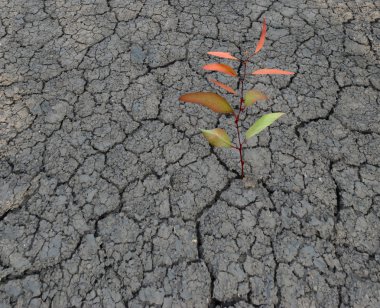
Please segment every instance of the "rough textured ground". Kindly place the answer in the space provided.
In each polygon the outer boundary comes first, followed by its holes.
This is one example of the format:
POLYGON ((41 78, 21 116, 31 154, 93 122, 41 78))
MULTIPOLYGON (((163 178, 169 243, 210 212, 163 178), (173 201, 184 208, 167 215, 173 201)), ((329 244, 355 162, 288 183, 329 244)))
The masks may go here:
POLYGON ((0 307, 245 307, 380 307, 380 132, 379 7, 371 0, 280 0, 213 1, 191 0, 108 0, 0 0, 0 307), (247 126, 258 115, 268 111, 285 111, 287 116, 252 141, 246 151, 247 171, 254 179, 255 187, 245 187, 238 177, 238 156, 228 150, 212 149, 200 135, 198 128, 223 127, 230 120, 198 106, 178 103, 179 94, 213 88, 200 67, 211 60, 205 53, 210 50, 227 50, 236 54, 257 43, 263 15, 268 19, 268 35, 265 48, 253 59, 252 68, 274 67, 297 71, 294 76, 262 77, 250 80, 272 97, 249 111, 247 126))

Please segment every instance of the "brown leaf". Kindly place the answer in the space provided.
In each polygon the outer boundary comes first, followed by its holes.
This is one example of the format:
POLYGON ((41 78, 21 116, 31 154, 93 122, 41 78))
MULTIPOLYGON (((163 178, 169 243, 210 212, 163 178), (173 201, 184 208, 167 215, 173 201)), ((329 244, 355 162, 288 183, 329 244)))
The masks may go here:
POLYGON ((224 113, 229 114, 234 112, 232 108, 225 98, 215 93, 209 92, 193 92, 195 93, 191 93, 185 94, 179 97, 180 101, 198 104, 207 107, 215 112, 220 113, 224 113))

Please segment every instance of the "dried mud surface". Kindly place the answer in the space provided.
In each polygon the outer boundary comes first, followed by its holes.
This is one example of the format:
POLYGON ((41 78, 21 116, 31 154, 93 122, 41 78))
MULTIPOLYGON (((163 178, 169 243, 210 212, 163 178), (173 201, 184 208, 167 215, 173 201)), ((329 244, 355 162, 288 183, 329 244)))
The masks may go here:
MULTIPOLYGON (((374 1, 302 0, 207 1, 193 0, 144 1, 104 0, 0 0, 0 307, 369 307, 380 307, 380 129, 379 8, 374 1), (270 95, 270 100, 259 103, 248 112, 245 129, 260 113, 282 111, 288 115, 249 143, 245 153, 247 171, 254 184, 247 188, 238 177, 239 167, 236 152, 211 148, 199 133, 199 128, 225 127, 230 119, 215 114, 199 106, 178 103, 179 94, 213 88, 200 66, 213 61, 205 53, 211 50, 228 50, 236 55, 257 43, 263 16, 267 17, 268 33, 265 48, 251 61, 252 68, 274 67, 296 71, 294 76, 263 76, 249 81, 270 95)), ((231 83, 231 78, 220 77, 220 81, 231 83)))

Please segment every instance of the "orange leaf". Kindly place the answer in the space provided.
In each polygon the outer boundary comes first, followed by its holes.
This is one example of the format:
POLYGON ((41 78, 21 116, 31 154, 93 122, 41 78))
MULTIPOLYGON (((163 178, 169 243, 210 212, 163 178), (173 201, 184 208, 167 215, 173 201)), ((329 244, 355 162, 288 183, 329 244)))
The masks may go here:
POLYGON ((222 52, 214 51, 210 51, 212 52, 207 52, 207 54, 222 58, 230 59, 235 60, 239 60, 239 59, 233 56, 228 52, 222 52))
POLYGON ((253 75, 268 74, 288 75, 292 75, 295 73, 293 72, 277 69, 260 69, 258 70, 257 70, 252 73, 253 75))
POLYGON ((232 108, 225 98, 215 93, 209 92, 194 92, 196 93, 191 93, 185 94, 179 97, 179 100, 185 102, 193 103, 202 105, 209 108, 215 112, 220 113, 224 113, 229 114, 234 112, 232 108))
POLYGON ((266 31, 267 30, 265 17, 264 16, 263 22, 261 35, 257 46, 255 52, 256 53, 258 53, 261 49, 263 46, 265 41, 266 31))
POLYGON ((229 86, 218 81, 214 79, 208 79, 212 82, 218 86, 222 88, 228 92, 236 95, 236 92, 229 86))
POLYGON ((224 64, 217 63, 214 63, 203 66, 202 68, 206 70, 217 71, 224 73, 231 76, 236 77, 237 75, 233 68, 228 65, 224 64))

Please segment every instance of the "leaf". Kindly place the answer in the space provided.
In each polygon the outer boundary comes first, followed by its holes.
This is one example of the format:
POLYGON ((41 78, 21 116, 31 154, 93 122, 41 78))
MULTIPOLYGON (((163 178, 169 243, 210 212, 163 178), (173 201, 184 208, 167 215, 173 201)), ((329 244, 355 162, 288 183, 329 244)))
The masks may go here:
POLYGON ((250 106, 259 100, 265 100, 269 98, 263 93, 257 90, 253 89, 248 91, 247 91, 244 97, 244 103, 246 106, 250 106))
POLYGON ((222 58, 230 59, 235 60, 239 60, 239 59, 233 56, 228 52, 223 52, 213 51, 209 51, 211 52, 207 52, 207 54, 222 58))
POLYGON ((228 65, 224 64, 216 63, 211 63, 213 64, 209 64, 202 67, 203 69, 213 71, 218 71, 234 77, 238 76, 237 75, 233 68, 228 65))
POLYGON ((224 129, 218 128, 214 128, 216 129, 208 130, 201 130, 204 136, 212 146, 219 147, 223 147, 228 148, 232 146, 231 141, 224 129))
POLYGON ((214 79, 208 79, 212 82, 218 86, 222 88, 228 92, 236 95, 236 92, 229 86, 218 81, 214 79))
POLYGON ((265 41, 266 31, 267 30, 265 16, 263 20, 262 30, 259 41, 256 47, 255 54, 259 52, 262 48, 264 44, 265 41))
POLYGON ((277 69, 260 69, 258 70, 257 70, 252 73, 253 75, 268 74, 288 75, 292 75, 295 73, 293 72, 277 69))
POLYGON ((247 140, 260 132, 279 118, 285 114, 280 112, 281 113, 273 113, 267 114, 263 116, 254 123, 247 131, 245 135, 247 140))
POLYGON ((224 113, 228 114, 230 113, 234 113, 233 109, 232 108, 225 98, 215 93, 209 92, 193 92, 195 93, 190 93, 182 95, 179 98, 180 101, 198 104, 202 105, 218 113, 224 113))

